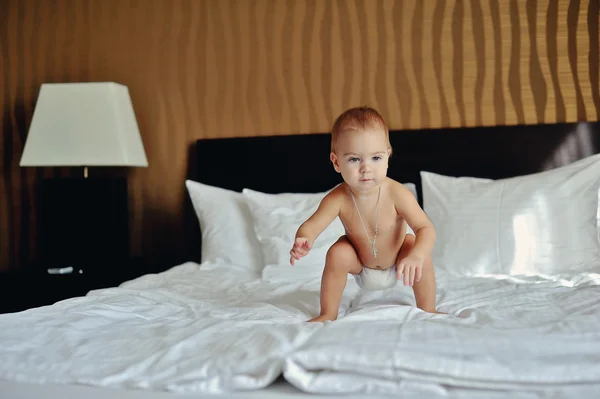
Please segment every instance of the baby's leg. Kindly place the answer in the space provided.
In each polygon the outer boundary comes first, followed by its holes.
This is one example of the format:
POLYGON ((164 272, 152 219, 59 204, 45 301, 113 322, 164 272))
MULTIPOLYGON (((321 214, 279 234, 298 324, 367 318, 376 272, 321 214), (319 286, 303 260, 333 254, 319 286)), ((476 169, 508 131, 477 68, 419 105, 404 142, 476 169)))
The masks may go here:
MULTIPOLYGON (((427 257, 424 261, 422 269, 422 275, 420 281, 414 281, 413 290, 415 297, 417 307, 427 312, 433 313, 437 313, 436 308, 436 284, 434 270, 431 257, 427 257)), ((415 242, 415 236, 410 234, 406 235, 406 236, 400 252, 399 259, 405 258, 414 246, 415 242)), ((402 276, 405 281, 408 281, 408 276, 402 276)))
POLYGON ((326 258, 326 262, 322 277, 320 297, 320 303, 321 307, 320 316, 309 320, 309 322, 331 320, 335 320, 337 317, 342 296, 348 277, 348 273, 355 274, 359 274, 362 270, 362 265, 356 251, 349 241, 346 236, 342 236, 328 251, 326 258))

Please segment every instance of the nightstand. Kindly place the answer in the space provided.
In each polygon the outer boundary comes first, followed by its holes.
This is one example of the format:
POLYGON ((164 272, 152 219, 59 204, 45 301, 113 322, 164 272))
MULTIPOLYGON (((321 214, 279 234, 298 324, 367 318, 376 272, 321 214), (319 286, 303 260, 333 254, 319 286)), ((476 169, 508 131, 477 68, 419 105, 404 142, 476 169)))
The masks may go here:
POLYGON ((73 297, 84 296, 91 290, 118 286, 122 283, 146 274, 150 273, 142 259, 135 258, 128 261, 113 263, 104 268, 100 266, 89 267, 82 273, 75 272, 68 274, 49 274, 46 269, 38 265, 27 267, 26 269, 0 273, 0 313, 16 312, 35 307, 50 305, 56 302, 73 297))

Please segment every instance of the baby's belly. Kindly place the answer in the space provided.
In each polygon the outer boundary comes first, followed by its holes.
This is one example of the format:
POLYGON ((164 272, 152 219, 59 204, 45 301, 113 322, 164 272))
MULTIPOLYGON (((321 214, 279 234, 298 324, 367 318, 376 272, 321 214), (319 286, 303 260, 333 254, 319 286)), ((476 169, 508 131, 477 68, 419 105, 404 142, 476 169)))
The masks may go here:
POLYGON ((382 237, 378 238, 375 244, 376 254, 375 258, 373 254, 371 244, 363 237, 354 237, 348 236, 349 240, 352 242, 363 265, 369 268, 381 270, 387 269, 394 266, 406 235, 405 229, 404 228, 400 235, 396 235, 395 237, 382 237))

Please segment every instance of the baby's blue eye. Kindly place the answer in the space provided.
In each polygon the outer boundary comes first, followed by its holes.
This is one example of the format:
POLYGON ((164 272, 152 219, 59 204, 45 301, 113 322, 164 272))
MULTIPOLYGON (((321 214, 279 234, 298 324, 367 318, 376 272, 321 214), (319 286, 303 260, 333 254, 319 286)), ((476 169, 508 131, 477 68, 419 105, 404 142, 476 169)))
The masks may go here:
POLYGON ((349 162, 358 162, 359 160, 359 158, 353 157, 351 158, 349 158, 349 162))
POLYGON ((381 156, 374 156, 372 159, 375 161, 377 161, 381 159, 381 156))

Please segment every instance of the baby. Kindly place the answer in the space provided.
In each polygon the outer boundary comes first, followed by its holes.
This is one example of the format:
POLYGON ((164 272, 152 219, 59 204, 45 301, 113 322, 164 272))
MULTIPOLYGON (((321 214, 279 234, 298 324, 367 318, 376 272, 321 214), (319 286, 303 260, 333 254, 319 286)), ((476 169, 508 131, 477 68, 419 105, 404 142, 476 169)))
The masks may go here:
POLYGON ((427 312, 436 313, 436 291, 434 270, 431 259, 431 253, 436 237, 434 227, 419 205, 411 191, 401 184, 387 177, 388 160, 392 152, 386 122, 376 110, 367 107, 351 108, 341 114, 334 123, 332 130, 330 158, 336 171, 341 174, 343 181, 323 198, 316 212, 298 228, 289 261, 293 267, 295 261, 307 255, 319 235, 339 216, 347 234, 339 238, 328 250, 321 282, 320 315, 309 322, 332 320, 337 318, 341 299, 346 283, 348 273, 353 274, 359 286, 365 289, 382 289, 392 287, 402 277, 404 285, 413 287, 417 307, 427 312), (413 229, 416 235, 407 234, 407 225, 413 229))

